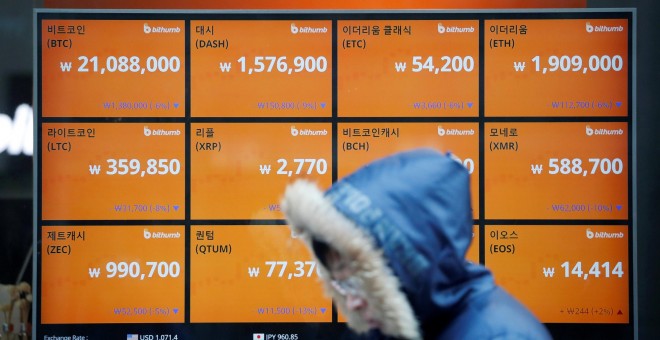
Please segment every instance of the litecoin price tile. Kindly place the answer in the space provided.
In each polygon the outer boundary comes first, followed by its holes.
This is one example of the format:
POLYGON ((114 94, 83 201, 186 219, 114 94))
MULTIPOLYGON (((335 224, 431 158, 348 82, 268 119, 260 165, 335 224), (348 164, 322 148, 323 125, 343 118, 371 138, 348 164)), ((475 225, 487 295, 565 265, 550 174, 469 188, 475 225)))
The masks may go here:
POLYGON ((185 171, 184 144, 184 125, 176 123, 44 123, 43 127, 42 146, 42 211, 44 220, 78 220, 101 219, 113 220, 138 219, 182 219, 184 215, 184 177, 185 171))

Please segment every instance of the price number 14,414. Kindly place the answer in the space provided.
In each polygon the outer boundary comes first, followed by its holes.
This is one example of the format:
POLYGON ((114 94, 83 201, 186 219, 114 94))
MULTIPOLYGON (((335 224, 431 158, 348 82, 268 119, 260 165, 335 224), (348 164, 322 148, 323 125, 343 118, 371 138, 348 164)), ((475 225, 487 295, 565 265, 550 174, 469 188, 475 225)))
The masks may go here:
POLYGON ((624 274, 622 262, 618 262, 611 268, 610 262, 594 262, 591 266, 587 273, 582 270, 582 262, 578 261, 571 267, 571 263, 568 260, 560 265, 564 270, 564 277, 568 278, 568 277, 572 276, 586 280, 590 277, 598 278, 602 276, 609 279, 611 276, 615 276, 619 278, 623 277, 624 274))

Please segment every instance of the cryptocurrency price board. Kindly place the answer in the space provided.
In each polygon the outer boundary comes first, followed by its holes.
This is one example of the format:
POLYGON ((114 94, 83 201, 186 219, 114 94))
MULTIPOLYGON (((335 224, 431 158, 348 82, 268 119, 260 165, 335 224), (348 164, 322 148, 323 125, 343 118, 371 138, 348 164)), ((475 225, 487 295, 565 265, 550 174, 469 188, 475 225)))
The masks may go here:
POLYGON ((176 339, 221 338, 305 339, 350 337, 346 324, 318 279, 318 263, 287 226, 279 203, 286 185, 300 178, 314 181, 323 189, 372 161, 407 149, 430 148, 453 155, 469 172, 474 235, 466 259, 491 269, 496 282, 529 308, 558 337, 587 333, 604 338, 630 338, 635 330, 635 197, 635 10, 431 11, 215 11, 73 11, 39 10, 35 14, 35 237, 36 289, 33 319, 35 338, 106 339, 176 339))

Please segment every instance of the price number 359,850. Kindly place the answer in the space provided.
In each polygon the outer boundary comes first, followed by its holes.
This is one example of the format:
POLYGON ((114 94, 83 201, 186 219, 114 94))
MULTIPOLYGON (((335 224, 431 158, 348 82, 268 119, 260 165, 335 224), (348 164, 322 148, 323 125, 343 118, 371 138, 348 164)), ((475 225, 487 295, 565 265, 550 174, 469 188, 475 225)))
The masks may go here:
MULTIPOLYGON (((106 172, 107 175, 139 175, 143 178, 145 174, 150 175, 169 175, 167 174, 175 175, 179 174, 181 169, 180 161, 177 159, 148 159, 146 169, 142 169, 142 165, 139 159, 107 159, 107 166, 108 170, 106 172)), ((90 171, 92 171, 92 166, 90 166, 90 171)))

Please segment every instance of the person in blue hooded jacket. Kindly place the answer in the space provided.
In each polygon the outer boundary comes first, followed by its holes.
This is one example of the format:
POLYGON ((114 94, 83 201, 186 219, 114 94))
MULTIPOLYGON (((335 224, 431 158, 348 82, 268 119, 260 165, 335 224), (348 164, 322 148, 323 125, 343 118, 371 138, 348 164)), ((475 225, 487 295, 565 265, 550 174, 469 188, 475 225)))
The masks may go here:
POLYGON ((289 185, 284 194, 282 206, 293 233, 305 242, 320 263, 319 272, 326 291, 347 319, 350 329, 374 338, 433 339, 550 339, 548 331, 527 309, 494 283, 492 275, 485 267, 466 261, 465 255, 472 238, 473 217, 470 200, 469 175, 466 169, 451 157, 430 149, 418 149, 389 156, 367 165, 339 181, 324 193, 312 182, 299 180, 289 185))

